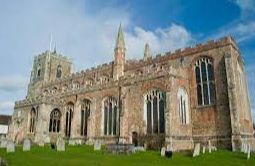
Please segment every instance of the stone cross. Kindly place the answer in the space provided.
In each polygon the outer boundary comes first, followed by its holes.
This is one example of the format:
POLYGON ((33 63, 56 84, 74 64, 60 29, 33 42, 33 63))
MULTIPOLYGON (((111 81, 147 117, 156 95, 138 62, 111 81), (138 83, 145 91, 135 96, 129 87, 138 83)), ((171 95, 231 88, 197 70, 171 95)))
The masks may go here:
POLYGON ((15 152, 15 145, 13 141, 7 141, 6 152, 8 153, 15 152))
POLYGON ((23 143, 23 151, 30 151, 30 145, 31 147, 30 143, 31 144, 29 139, 25 139, 23 143))
POLYGON ((163 147, 161 149, 161 156, 164 157, 165 157, 165 153, 166 149, 167 148, 163 147))
POLYGON ((193 157, 199 156, 200 152, 200 143, 197 143, 195 146, 193 154, 193 157))
POLYGON ((101 142, 97 140, 96 140, 94 144, 94 151, 102 150, 101 149, 101 142))
POLYGON ((57 147, 57 151, 65 151, 65 142, 62 138, 58 138, 56 145, 57 147))

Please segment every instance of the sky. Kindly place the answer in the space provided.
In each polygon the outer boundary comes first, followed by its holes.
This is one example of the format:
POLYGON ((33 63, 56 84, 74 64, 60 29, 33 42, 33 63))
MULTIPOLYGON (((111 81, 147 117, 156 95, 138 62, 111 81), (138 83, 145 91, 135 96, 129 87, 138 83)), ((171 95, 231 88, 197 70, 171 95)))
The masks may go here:
POLYGON ((124 28, 126 46, 127 48, 126 59, 134 59, 142 58, 145 42, 149 43, 153 54, 162 53, 184 47, 229 35, 234 37, 239 47, 245 62, 253 118, 255 119, 255 4, 255 0, 156 0, 131 0, 127 1, 121 0, 23 0, 0 0, 0 110, 0 114, 12 114, 14 105, 14 101, 24 99, 26 95, 28 83, 33 61, 33 57, 49 49, 51 34, 52 36, 52 46, 56 48, 58 52, 72 59, 75 65, 73 70, 78 71, 100 64, 112 61, 115 41, 120 22, 124 28))

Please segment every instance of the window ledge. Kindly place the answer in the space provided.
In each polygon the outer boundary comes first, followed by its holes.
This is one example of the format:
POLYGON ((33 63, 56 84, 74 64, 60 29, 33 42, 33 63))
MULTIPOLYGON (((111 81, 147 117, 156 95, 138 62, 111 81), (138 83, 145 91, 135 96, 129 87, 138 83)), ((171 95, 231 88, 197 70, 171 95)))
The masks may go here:
POLYGON ((211 104, 209 105, 205 105, 197 106, 194 108, 198 109, 202 109, 205 108, 214 107, 217 105, 215 104, 211 104))

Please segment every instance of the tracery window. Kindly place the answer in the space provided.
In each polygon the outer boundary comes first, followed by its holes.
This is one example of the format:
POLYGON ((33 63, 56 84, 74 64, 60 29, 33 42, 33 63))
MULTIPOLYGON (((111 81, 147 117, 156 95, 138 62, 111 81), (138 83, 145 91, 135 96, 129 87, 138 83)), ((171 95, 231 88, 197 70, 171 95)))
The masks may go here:
POLYGON ((85 99, 82 104, 81 109, 81 136, 87 136, 88 126, 88 121, 90 114, 90 110, 91 112, 90 107, 91 103, 90 100, 85 99))
POLYGON ((151 90, 144 96, 145 100, 145 116, 147 128, 147 133, 150 134, 155 134, 164 133, 165 131, 165 92, 163 92, 159 90, 151 90))
POLYGON ((30 133, 34 133, 35 129, 36 114, 36 112, 35 108, 32 108, 30 112, 30 122, 29 131, 30 133))
POLYGON ((104 126, 104 135, 116 135, 117 133, 117 126, 119 118, 118 119, 119 115, 117 104, 117 100, 113 97, 108 97, 104 100, 103 104, 104 126))
POLYGON ((214 74, 213 63, 212 59, 206 58, 202 58, 198 60, 197 60, 195 64, 196 85, 197 91, 197 101, 199 106, 210 105, 214 104, 215 102, 215 89, 214 74))
POLYGON ((189 111, 188 107, 189 109, 188 104, 188 96, 185 90, 181 88, 178 91, 178 95, 177 93, 178 99, 178 106, 179 114, 180 122, 183 124, 188 124, 189 122, 189 114, 188 109, 189 111))
POLYGON ((55 109, 51 112, 50 117, 49 132, 58 133, 60 130, 60 122, 61 114, 59 110, 57 109, 55 109))
POLYGON ((73 115, 74 105, 73 103, 69 103, 67 106, 66 114, 66 118, 65 131, 65 135, 66 137, 70 137, 71 135, 72 121, 73 115))

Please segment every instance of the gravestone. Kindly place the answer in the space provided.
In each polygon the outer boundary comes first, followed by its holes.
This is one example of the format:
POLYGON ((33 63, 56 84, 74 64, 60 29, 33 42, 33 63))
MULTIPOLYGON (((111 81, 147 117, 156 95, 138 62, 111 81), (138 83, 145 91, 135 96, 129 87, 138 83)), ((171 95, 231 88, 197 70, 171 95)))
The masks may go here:
POLYGON ((15 145, 13 141, 7 141, 6 150, 7 153, 15 152, 15 145))
POLYGON ((57 151, 65 151, 65 142, 62 138, 58 138, 56 145, 57 147, 57 151))
POLYGON ((140 152, 144 152, 145 150, 146 149, 142 146, 136 146, 138 147, 133 147, 132 150, 133 153, 140 152))
POLYGON ((197 143, 195 146, 193 154, 193 157, 199 156, 200 152, 200 143, 197 143))
POLYGON ((70 140, 69 139, 68 144, 73 146, 76 145, 76 141, 74 140, 70 140))
POLYGON ((203 146, 203 154, 205 154, 206 148, 207 147, 203 146))
POLYGON ((6 139, 2 139, 1 142, 0 147, 2 148, 6 148, 7 144, 7 140, 6 139))
POLYGON ((241 152, 244 152, 244 144, 242 140, 241 147, 241 152))
POLYGON ((31 144, 29 139, 25 139, 23 143, 23 151, 30 151, 30 148, 31 144))
POLYGON ((208 142, 209 153, 213 152, 212 151, 212 147, 210 139, 208 142))
POLYGON ((251 159, 250 158, 251 149, 250 151, 250 145, 248 145, 247 156, 247 160, 251 159))
POLYGON ((51 142, 50 139, 50 137, 49 136, 45 136, 44 140, 44 144, 45 142, 46 144, 51 142))
POLYGON ((161 157, 165 157, 166 148, 164 147, 162 147, 161 150, 161 157))
POLYGON ((248 144, 245 144, 244 147, 244 153, 247 153, 248 151, 248 144))
POLYGON ((166 151, 173 151, 173 149, 171 145, 167 145, 166 151))
POLYGON ((96 140, 94 144, 94 151, 102 150, 101 149, 101 142, 97 140, 96 140))

